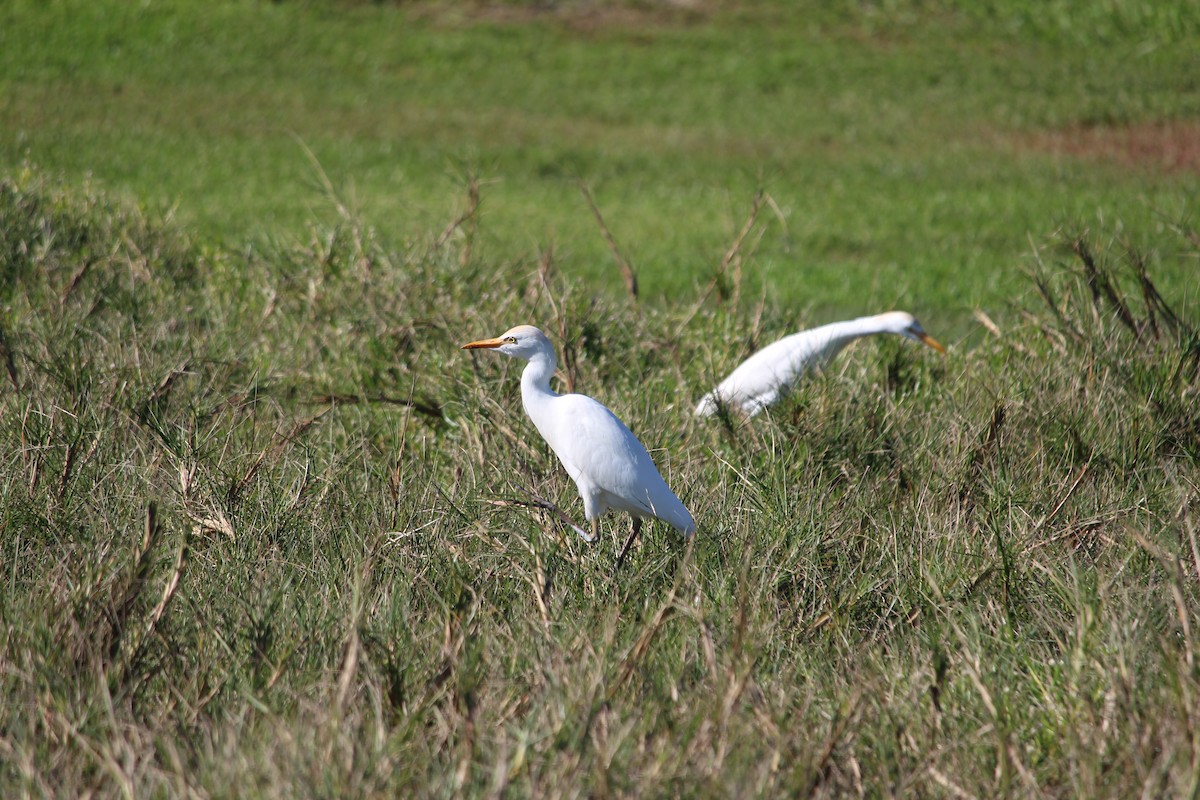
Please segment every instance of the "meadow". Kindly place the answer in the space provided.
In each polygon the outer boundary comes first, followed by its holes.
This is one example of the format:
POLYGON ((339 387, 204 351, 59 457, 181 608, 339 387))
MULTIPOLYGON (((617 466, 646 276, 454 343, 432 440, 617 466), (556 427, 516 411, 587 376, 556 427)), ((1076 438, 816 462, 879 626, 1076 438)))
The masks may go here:
POLYGON ((1019 270, 1031 246, 1063 226, 1124 225, 1147 231, 1191 217, 1200 95, 1194 40, 1200 14, 1191 3, 1114 2, 1083 10, 1074 3, 887 2, 867 3, 530 4, 296 2, 148 3, 18 0, 0 7, 0 164, 14 170, 27 162, 117 191, 136 205, 180 219, 195 235, 234 247, 295 241, 309 225, 336 226, 343 217, 324 180, 333 184, 342 209, 394 242, 418 242, 437 235, 470 205, 470 183, 480 184, 473 242, 498 269, 534 263, 547 251, 588 290, 615 295, 623 292, 609 250, 579 189, 587 186, 618 244, 638 269, 642 293, 655 301, 694 293, 710 283, 761 190, 766 204, 747 243, 746 294, 767 298, 796 325, 856 314, 868 307, 908 307, 920 316, 939 315, 956 335, 970 331, 973 308, 1004 302, 1023 286, 1019 270))
POLYGON ((1200 369, 1194 167, 1196 20, 1187 6, 1116 2, 1074 14, 1070 4, 885 3, 542 6, 307 2, 180 4, 16 1, 0 6, 0 796, 133 797, 743 797, 1189 797, 1200 791, 1200 531, 1200 369), (583 516, 576 490, 520 409, 519 363, 457 348, 522 321, 539 323, 559 346, 561 387, 596 396, 632 426, 700 525, 691 543, 656 522, 616 570, 628 519, 609 516, 589 546, 538 503, 583 516), (906 306, 950 349, 945 356, 892 338, 862 342, 765 416, 695 419, 694 401, 748 353, 809 321, 906 306), (631 297, 613 247, 640 281, 631 297))

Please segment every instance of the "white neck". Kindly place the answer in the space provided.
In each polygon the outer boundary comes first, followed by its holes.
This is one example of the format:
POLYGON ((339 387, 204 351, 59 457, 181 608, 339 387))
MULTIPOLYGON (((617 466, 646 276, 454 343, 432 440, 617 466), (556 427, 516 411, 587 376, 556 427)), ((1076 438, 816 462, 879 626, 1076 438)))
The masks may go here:
POLYGON ((530 358, 522 373, 521 380, 522 400, 528 414, 537 421, 538 416, 536 410, 543 402, 559 396, 550 388, 550 381, 556 369, 557 364, 553 349, 538 352, 530 358))
POLYGON ((856 319, 831 323, 811 329, 812 339, 821 352, 825 361, 833 358, 843 349, 852 342, 861 337, 882 332, 877 323, 873 323, 873 317, 865 317, 856 319))
POLYGON ((863 316, 855 319, 831 323, 825 326, 832 338, 844 338, 851 339, 863 336, 884 333, 888 330, 883 320, 876 316, 863 316))

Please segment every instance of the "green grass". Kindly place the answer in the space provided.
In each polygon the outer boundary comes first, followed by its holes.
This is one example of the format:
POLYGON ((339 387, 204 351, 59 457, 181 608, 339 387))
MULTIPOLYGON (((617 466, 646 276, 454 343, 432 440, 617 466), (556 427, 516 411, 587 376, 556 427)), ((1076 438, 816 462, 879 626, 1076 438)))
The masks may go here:
POLYGON ((1200 786, 1198 739, 1200 402, 1194 173, 1040 152, 1030 144, 1046 130, 1194 120, 1196 13, 1186 4, 961 3, 721 4, 688 11, 612 3, 601 8, 330 3, 15 3, 0 11, 0 796, 641 796, 1194 796, 1200 786), (600 542, 586 545, 527 502, 530 491, 581 517, 576 490, 521 410, 517 363, 457 348, 526 320, 548 329, 563 355, 562 381, 607 403, 642 439, 701 527, 690 547, 663 524, 649 525, 621 572, 614 567, 628 521, 607 517, 600 542), (862 342, 772 412, 751 421, 692 418, 694 401, 750 351, 808 322, 895 305, 915 310, 948 355, 892 339, 862 342), (632 303, 577 183, 585 181, 644 288, 632 303), (769 196, 734 265, 716 275, 760 188, 769 196), (456 226, 473 175, 481 178, 479 210, 456 226))
MULTIPOLYGON (((749 421, 695 420, 690 405, 746 348, 790 329, 785 316, 701 305, 640 306, 599 298, 552 268, 544 284, 461 261, 461 246, 388 248, 370 234, 314 236, 311 244, 268 250, 209 248, 121 203, 25 172, 0 189, 4 299, 0 493, 0 794, 165 796, 730 795, 1190 796, 1200 783, 1195 741, 1200 567, 1193 509, 1200 472, 1196 322, 1136 279, 1147 251, 1128 251, 1106 232, 1036 241, 1025 290, 994 336, 943 357, 896 340, 863 343, 768 416, 749 421), (563 374, 632 424, 701 525, 692 547, 660 523, 649 527, 622 571, 613 572, 625 521, 606 519, 602 541, 586 546, 545 514, 517 505, 528 489, 579 516, 575 490, 522 413, 513 362, 463 353, 456 346, 519 319, 543 319, 572 361, 563 374), (1098 265, 1090 279, 1074 243, 1098 265)), ((1196 253, 1194 241, 1127 229, 1165 252, 1196 253)), ((1151 269, 1182 266, 1162 256, 1151 269)))
MULTIPOLYGON (((337 219, 304 148, 308 146, 358 217, 399 241, 436 233, 465 206, 469 175, 484 181, 476 237, 495 267, 526 269, 552 246, 563 269, 593 290, 619 294, 621 281, 577 185, 589 185, 616 239, 638 269, 648 298, 676 297, 706 286, 761 188, 779 207, 760 219, 744 274, 748 299, 766 293, 797 322, 900 305, 962 333, 975 306, 992 308, 1015 290, 1028 244, 1067 222, 1121 219, 1142 229, 1187 218, 1195 197, 1195 175, 1039 152, 1027 137, 1043 130, 1195 119, 1200 108, 1193 43, 1200 23, 1185 4, 1111 3, 1102 11, 1066 13, 1067 5, 1011 4, 996 8, 954 3, 712 5, 689 12, 609 9, 598 17, 578 11, 473 13, 470 6, 310 3, 13 3, 0 12, 0 162, 10 173, 26 160, 76 179, 84 174, 155 209, 170 208, 203 236, 230 243, 301 240, 310 221, 337 219)), ((1166 285, 1195 292, 1182 276, 1163 275, 1166 285)))

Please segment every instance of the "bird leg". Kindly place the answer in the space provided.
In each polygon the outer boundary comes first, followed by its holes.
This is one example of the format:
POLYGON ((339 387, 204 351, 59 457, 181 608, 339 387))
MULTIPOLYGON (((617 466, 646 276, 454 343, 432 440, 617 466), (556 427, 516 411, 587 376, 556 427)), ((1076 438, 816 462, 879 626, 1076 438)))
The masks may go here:
POLYGON ((642 520, 638 517, 632 515, 632 530, 623 547, 616 564, 616 570, 620 569, 627 555, 642 526, 642 520))

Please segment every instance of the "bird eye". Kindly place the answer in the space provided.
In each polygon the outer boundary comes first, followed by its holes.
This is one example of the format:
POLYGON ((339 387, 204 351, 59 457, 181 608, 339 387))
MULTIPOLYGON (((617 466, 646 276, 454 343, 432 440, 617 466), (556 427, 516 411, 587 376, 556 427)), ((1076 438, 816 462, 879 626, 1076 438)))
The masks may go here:
POLYGON ((514 336, 508 336, 510 337, 506 337, 504 341, 511 344, 516 344, 518 339, 514 336))

